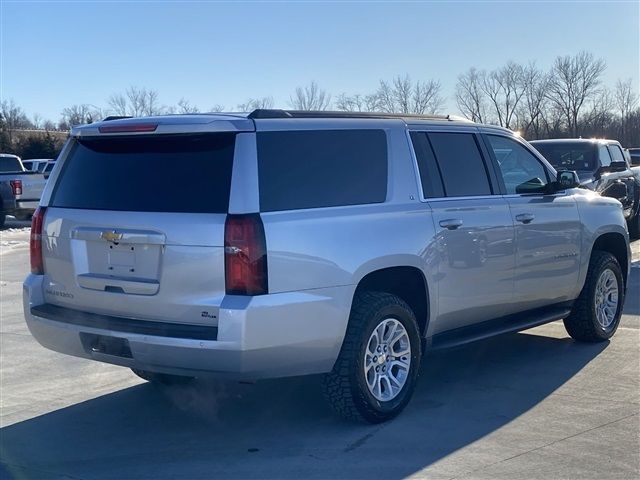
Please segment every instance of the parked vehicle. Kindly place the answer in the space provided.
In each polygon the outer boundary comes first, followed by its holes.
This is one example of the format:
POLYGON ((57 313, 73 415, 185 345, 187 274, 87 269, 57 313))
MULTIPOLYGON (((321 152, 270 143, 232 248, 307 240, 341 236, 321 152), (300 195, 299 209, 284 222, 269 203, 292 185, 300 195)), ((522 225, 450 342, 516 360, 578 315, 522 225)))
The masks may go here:
POLYGON ((630 158, 630 163, 632 167, 640 167, 640 148, 628 148, 627 151, 629 152, 630 158))
POLYGON ((44 175, 36 172, 30 172, 25 170, 19 157, 15 155, 7 154, 0 154, 0 229, 4 226, 7 215, 12 215, 21 220, 28 219, 34 212, 38 205, 46 180, 44 175))
POLYGON ((597 192, 604 196, 612 197, 620 201, 623 205, 625 218, 633 234, 637 233, 640 211, 640 190, 637 186, 632 172, 626 160, 619 142, 612 140, 574 139, 533 140, 531 143, 555 168, 575 170, 580 178, 581 185, 597 192))
POLYGON ((409 401, 416 384, 422 353, 562 319, 570 335, 578 341, 597 342, 612 338, 619 324, 630 267, 629 241, 620 202, 579 187, 576 172, 556 171, 537 151, 507 129, 440 117, 410 117, 345 113, 257 110, 249 114, 182 115, 105 121, 74 128, 51 176, 33 220, 31 239, 31 273, 24 282, 24 313, 30 331, 43 346, 59 352, 128 367, 149 382, 168 383, 209 375, 252 379, 322 373, 324 392, 335 409, 346 417, 381 423, 399 413, 409 401))
POLYGON ((28 160, 22 160, 22 164, 27 171, 32 171, 36 172, 43 173, 45 168, 47 164, 53 161, 53 159, 30 159, 28 160))

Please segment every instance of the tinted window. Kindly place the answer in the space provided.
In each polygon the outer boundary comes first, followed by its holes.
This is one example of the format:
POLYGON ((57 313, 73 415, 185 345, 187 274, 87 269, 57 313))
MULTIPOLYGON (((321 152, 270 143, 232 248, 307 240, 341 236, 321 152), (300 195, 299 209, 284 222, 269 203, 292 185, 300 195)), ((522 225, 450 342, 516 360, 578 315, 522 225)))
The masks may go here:
POLYGON ((381 130, 343 130, 335 131, 326 130, 322 131, 283 131, 257 133, 260 203, 262 212, 383 202, 386 198, 387 182, 387 146, 385 133, 381 130))
POLYGON ((506 193, 511 194, 522 194, 543 192, 548 182, 547 172, 544 166, 537 158, 518 142, 512 139, 500 136, 488 135, 487 137, 494 153, 506 189, 506 193))
POLYGON ((107 210, 208 213, 226 213, 228 208, 235 135, 230 133, 215 134, 124 137, 78 140, 65 163, 53 195, 52 206, 58 207, 107 210))
POLYGON ((607 147, 603 145, 599 145, 598 149, 599 153, 600 164, 603 166, 608 166, 610 165, 612 160, 611 156, 607 147))
POLYGON ((15 172, 22 171, 21 164, 17 157, 0 157, 0 172, 15 172))
POLYGON ((573 142, 561 143, 555 143, 537 142, 532 144, 557 170, 593 171, 597 168, 595 155, 596 151, 595 145, 591 143, 577 143, 573 142))
POLYGON ((492 194, 484 163, 475 139, 475 135, 463 133, 428 133, 443 179, 446 196, 460 196, 487 195, 492 194))
POLYGON ((433 151, 426 134, 422 132, 412 132, 411 137, 415 152, 419 170, 423 193, 426 198, 433 197, 440 197, 444 196, 444 190, 441 178, 433 151))
POLYGON ((612 161, 617 162, 625 162, 625 159, 623 154, 620 148, 616 145, 609 145, 608 147, 611 154, 612 160, 612 161))

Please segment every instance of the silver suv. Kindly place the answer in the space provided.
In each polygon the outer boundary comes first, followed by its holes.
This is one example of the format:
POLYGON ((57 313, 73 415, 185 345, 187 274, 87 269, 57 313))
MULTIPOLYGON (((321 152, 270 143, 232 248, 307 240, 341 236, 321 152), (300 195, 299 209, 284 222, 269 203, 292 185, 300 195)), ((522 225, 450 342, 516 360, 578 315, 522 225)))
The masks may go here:
POLYGON ((248 114, 182 115, 105 121, 74 129, 54 168, 33 221, 31 240, 31 272, 24 284, 24 312, 30 331, 43 346, 63 353, 124 366, 151 382, 166 383, 213 375, 252 379, 322 373, 324 390, 335 409, 344 416, 378 423, 397 415, 408 402, 415 385, 423 352, 563 319, 570 336, 581 341, 604 341, 614 334, 620 320, 629 269, 629 240, 620 202, 578 187, 576 172, 557 172, 534 149, 510 131, 451 118, 258 110, 248 114))

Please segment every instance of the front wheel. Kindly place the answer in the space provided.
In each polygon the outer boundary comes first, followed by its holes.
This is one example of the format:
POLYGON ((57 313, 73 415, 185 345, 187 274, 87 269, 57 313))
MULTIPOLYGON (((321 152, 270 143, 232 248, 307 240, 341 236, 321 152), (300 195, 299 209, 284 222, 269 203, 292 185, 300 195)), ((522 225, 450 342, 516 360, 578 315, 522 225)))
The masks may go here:
POLYGON ((565 327, 570 336, 576 340, 586 342, 599 342, 604 341, 612 337, 617 329, 621 318, 624 299, 624 285, 621 268, 616 258, 611 253, 600 251, 593 251, 584 287, 574 306, 570 315, 564 321, 565 327))
POLYGON ((332 407, 342 416, 349 419, 364 420, 371 423, 379 423, 392 418, 402 411, 412 396, 419 370, 421 355, 421 344, 419 331, 414 313, 403 300, 392 294, 380 292, 363 292, 356 295, 342 349, 332 371, 323 377, 323 390, 332 407))

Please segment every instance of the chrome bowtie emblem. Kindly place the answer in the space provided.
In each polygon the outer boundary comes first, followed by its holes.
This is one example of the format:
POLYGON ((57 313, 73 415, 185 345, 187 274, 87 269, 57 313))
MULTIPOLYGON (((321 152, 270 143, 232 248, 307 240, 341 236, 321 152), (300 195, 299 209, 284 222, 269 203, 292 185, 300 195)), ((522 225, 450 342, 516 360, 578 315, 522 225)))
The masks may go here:
POLYGON ((118 233, 114 230, 110 231, 105 231, 101 232, 101 238, 104 240, 115 243, 121 240, 123 236, 123 234, 122 233, 118 233))

